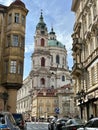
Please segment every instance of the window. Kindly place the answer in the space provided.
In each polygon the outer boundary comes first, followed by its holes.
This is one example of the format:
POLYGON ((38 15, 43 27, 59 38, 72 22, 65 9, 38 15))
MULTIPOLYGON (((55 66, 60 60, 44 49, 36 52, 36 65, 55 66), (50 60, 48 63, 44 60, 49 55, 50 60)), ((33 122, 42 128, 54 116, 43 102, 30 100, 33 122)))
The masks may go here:
POLYGON ((93 8, 93 14, 95 20, 97 10, 96 5, 96 3, 94 3, 93 8))
POLYGON ((43 78, 41 78, 41 85, 44 85, 45 83, 45 79, 43 78))
POLYGON ((9 47, 10 45, 11 40, 11 36, 9 34, 7 37, 6 47, 9 47))
POLYGON ((4 64, 4 73, 7 74, 8 72, 8 61, 5 61, 4 64))
POLYGON ((19 13, 15 13, 15 17, 14 21, 15 23, 19 23, 19 13))
POLYGON ((62 81, 65 81, 65 76, 63 74, 62 79, 62 81))
POLYGON ((11 24, 12 20, 12 14, 9 14, 8 19, 8 24, 11 24))
POLYGON ((22 24, 23 25, 25 25, 25 17, 26 16, 22 15, 22 20, 21 18, 22 24))
POLYGON ((43 38, 41 40, 41 46, 44 46, 45 42, 43 38))
POLYGON ((56 63, 60 64, 59 63, 59 55, 57 55, 56 58, 56 63))
POLYGON ((23 74, 23 64, 20 62, 18 65, 18 74, 23 74))
POLYGON ((42 57, 41 62, 41 66, 45 66, 45 61, 44 57, 42 57))
POLYGON ((93 66, 91 69, 91 71, 92 83, 93 86, 95 82, 95 71, 93 66))
POLYGON ((16 61, 11 61, 10 66, 10 73, 16 73, 16 61))
POLYGON ((20 48, 21 46, 23 49, 25 42, 25 40, 23 36, 21 36, 20 48))
POLYGON ((16 46, 17 48, 18 44, 18 35, 13 35, 13 39, 12 46, 16 46))

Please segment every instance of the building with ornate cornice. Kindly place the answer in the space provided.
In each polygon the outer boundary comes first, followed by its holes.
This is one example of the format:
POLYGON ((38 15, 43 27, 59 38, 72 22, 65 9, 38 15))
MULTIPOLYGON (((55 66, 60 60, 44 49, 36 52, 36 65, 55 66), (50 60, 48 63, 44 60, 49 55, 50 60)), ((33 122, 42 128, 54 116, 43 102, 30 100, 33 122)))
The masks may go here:
MULTIPOLYGON (((25 102, 28 102, 25 104, 28 104, 30 109, 29 109, 27 113, 34 117, 35 117, 39 118, 43 116, 46 117, 55 115, 55 108, 58 107, 59 107, 61 111, 61 107, 63 106, 59 106, 60 101, 62 104, 62 98, 59 98, 58 95, 58 89, 63 86, 69 84, 70 84, 72 90, 72 79, 70 74, 71 72, 68 67, 67 60, 67 51, 65 47, 62 43, 57 40, 56 35, 52 27, 50 32, 48 34, 48 30, 45 22, 44 21, 43 15, 42 12, 41 13, 38 24, 37 24, 35 32, 34 41, 34 51, 31 57, 32 57, 32 68, 29 75, 26 79, 28 83, 29 84, 27 84, 24 79, 23 87, 18 91, 17 102, 17 111, 23 110, 25 102), (20 96, 18 96, 23 94, 24 93, 25 98, 26 96, 25 95, 31 96, 31 99, 23 98, 20 96), (30 89, 27 88, 30 87, 30 89), (24 91, 21 90, 24 89, 24 91), (31 104, 28 103, 30 102, 31 104)), ((74 91, 71 91, 72 94, 74 91)), ((25 113, 26 111, 27 110, 23 111, 25 113)))
POLYGON ((73 52, 72 56, 73 55, 74 64, 72 70, 72 75, 75 80, 75 84, 76 102, 80 109, 80 112, 81 118, 86 119, 88 120, 91 114, 93 114, 95 118, 96 117, 98 116, 98 0, 80 0, 82 1, 73 0, 72 5, 72 10, 75 14, 75 22, 73 30, 74 28, 74 33, 72 34, 73 42, 73 46, 72 48, 73 52))
POLYGON ((28 11, 25 6, 25 5, 22 1, 18 0, 16 0, 9 5, 10 6, 5 6, 0 4, 0 111, 5 111, 7 110, 12 112, 16 112, 16 107, 17 91, 20 87, 21 88, 23 81, 23 73, 24 55, 25 40, 26 16, 28 12, 28 11))

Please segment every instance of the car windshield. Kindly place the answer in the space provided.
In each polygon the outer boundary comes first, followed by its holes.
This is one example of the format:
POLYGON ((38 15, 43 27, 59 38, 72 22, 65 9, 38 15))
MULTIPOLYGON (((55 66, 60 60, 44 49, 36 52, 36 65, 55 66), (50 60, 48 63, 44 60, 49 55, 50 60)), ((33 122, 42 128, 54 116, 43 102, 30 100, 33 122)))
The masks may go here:
POLYGON ((73 119, 73 123, 76 124, 83 124, 84 123, 83 120, 79 119, 73 119))
POLYGON ((21 114, 13 114, 13 116, 17 123, 18 122, 20 121, 23 120, 23 118, 21 114))
POLYGON ((17 124, 16 123, 12 115, 10 114, 8 114, 8 118, 13 125, 17 124))

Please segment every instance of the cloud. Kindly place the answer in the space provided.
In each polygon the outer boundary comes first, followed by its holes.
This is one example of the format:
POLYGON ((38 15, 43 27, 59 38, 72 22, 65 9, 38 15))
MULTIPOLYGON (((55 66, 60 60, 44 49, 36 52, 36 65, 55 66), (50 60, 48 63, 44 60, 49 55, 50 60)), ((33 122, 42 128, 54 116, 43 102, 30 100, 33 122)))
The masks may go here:
POLYGON ((6 6, 8 6, 15 0, 0 0, 0 3, 6 6))

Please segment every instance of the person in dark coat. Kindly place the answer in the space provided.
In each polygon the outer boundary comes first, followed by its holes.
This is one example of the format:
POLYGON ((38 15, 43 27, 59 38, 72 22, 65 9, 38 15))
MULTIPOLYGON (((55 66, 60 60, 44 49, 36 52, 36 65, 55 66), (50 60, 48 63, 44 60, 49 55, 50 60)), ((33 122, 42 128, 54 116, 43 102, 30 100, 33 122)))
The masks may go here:
POLYGON ((92 113, 89 119, 89 120, 95 117, 93 115, 92 113))

